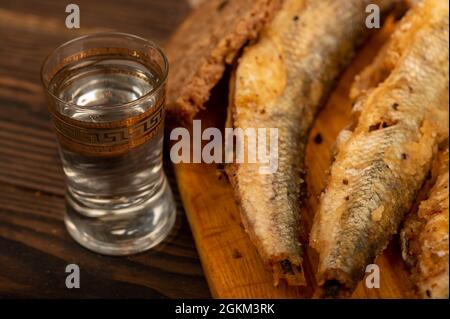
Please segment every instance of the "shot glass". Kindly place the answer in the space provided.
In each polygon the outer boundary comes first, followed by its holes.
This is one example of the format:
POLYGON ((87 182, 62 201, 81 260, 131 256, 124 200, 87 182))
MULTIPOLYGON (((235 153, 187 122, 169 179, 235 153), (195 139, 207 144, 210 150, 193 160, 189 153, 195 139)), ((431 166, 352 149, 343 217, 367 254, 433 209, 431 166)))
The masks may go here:
POLYGON ((50 53, 44 62, 41 71, 41 78, 44 88, 66 178, 66 198, 65 223, 69 233, 81 245, 95 252, 110 255, 123 255, 141 252, 158 244, 169 234, 176 217, 176 209, 171 191, 163 170, 162 160, 165 105, 165 90, 168 71, 168 62, 162 50, 152 42, 136 36, 122 33, 99 33, 78 38, 63 44, 50 53))

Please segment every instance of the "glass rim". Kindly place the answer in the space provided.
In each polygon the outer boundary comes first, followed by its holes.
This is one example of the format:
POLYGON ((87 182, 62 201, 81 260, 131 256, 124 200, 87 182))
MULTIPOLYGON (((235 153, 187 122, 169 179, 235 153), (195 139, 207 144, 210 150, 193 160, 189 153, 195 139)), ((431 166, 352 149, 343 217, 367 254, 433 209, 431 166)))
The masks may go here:
MULTIPOLYGON (((122 32, 100 32, 84 35, 70 40, 63 43, 50 51, 45 58, 40 69, 40 76, 41 82, 47 94, 60 103, 82 111, 94 111, 103 106, 102 104, 90 106, 81 105, 67 101, 65 101, 57 96, 49 90, 49 86, 44 79, 44 68, 52 56, 56 54, 56 52, 76 42, 92 38, 98 38, 110 36, 117 37, 127 37, 144 42, 152 49, 156 50, 157 52, 162 58, 163 63, 161 81, 145 94, 134 100, 120 104, 108 106, 108 111, 112 111, 119 108, 130 108, 139 104, 150 96, 154 95, 166 82, 168 77, 169 67, 168 59, 167 58, 161 47, 152 41, 136 35, 122 32)), ((105 109, 100 110, 104 111, 105 109)))

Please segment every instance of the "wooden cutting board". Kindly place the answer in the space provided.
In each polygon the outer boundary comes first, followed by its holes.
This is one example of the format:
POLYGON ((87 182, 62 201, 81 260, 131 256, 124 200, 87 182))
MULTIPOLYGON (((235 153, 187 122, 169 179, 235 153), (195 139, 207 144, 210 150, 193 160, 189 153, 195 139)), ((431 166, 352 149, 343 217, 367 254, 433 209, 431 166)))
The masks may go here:
MULTIPOLYGON (((210 164, 177 164, 175 170, 179 189, 212 295, 217 298, 308 298, 313 297, 316 284, 314 277, 317 261, 317 256, 311 248, 307 247, 304 264, 308 287, 304 288, 287 287, 284 283, 274 288, 271 274, 266 270, 257 252, 248 237, 240 221, 239 210, 235 202, 230 184, 218 165, 210 164)), ((393 24, 389 23, 374 35, 357 55, 351 65, 341 77, 326 105, 319 114, 309 139, 306 158, 308 190, 310 194, 302 216, 306 239, 309 232, 314 214, 318 204, 318 197, 325 185, 326 174, 330 165, 333 146, 337 134, 350 123, 351 113, 351 102, 348 97, 349 89, 355 75, 373 60, 376 53, 392 31, 393 24)), ((368 289, 361 281, 352 298, 402 298, 411 297, 412 285, 401 257, 398 241, 398 237, 394 237, 385 252, 375 260, 380 269, 380 289, 368 289)), ((223 127, 225 122, 227 81, 225 78, 214 90, 206 111, 198 116, 202 121, 202 129, 210 126, 223 127)))

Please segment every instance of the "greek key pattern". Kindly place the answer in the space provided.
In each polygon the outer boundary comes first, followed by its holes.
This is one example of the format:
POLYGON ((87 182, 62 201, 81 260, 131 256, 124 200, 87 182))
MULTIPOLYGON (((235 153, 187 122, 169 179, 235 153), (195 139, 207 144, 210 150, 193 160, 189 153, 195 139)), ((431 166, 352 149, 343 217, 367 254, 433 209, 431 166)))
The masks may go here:
POLYGON ((66 121, 60 116, 53 115, 53 121, 58 138, 63 145, 74 151, 88 155, 101 156, 114 156, 127 151, 131 148, 141 145, 162 131, 164 120, 164 108, 162 103, 149 113, 149 114, 138 121, 128 126, 115 126, 114 122, 101 124, 106 127, 96 128, 86 127, 81 121, 79 126, 72 122, 66 121))

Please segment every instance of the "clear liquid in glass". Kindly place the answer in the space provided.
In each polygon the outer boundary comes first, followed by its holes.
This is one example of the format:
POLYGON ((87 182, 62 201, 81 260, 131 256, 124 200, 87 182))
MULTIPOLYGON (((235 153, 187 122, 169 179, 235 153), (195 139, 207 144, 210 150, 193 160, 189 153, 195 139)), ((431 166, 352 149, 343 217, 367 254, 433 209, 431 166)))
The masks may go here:
MULTIPOLYGON (((156 136, 120 155, 107 157, 89 156, 75 152, 61 144, 60 151, 67 182, 66 226, 73 237, 87 248, 110 255, 120 255, 138 252, 154 246, 164 239, 174 224, 176 212, 171 191, 162 168, 163 129, 156 136)), ((117 109, 121 105, 136 100, 150 92, 161 81, 156 72, 147 66, 130 59, 104 56, 100 58, 90 58, 68 65, 53 78, 49 86, 50 91, 61 100, 84 107, 80 110, 68 104, 59 112, 68 117, 85 122, 109 122, 122 119, 124 110, 117 109)), ((134 116, 144 112, 157 103, 147 102, 128 111, 127 116, 134 116)))

